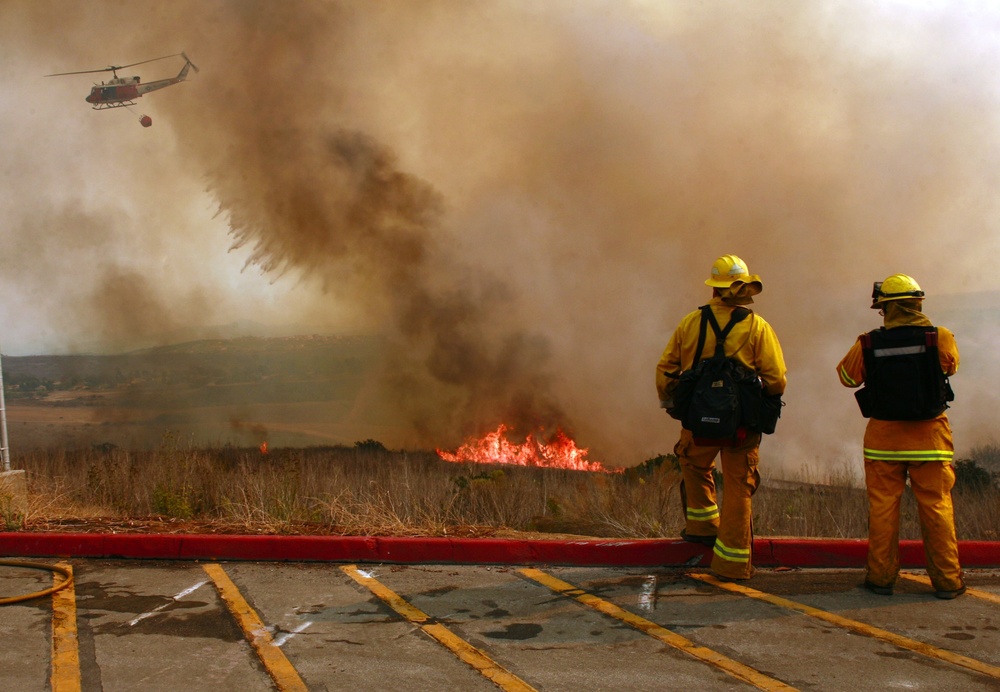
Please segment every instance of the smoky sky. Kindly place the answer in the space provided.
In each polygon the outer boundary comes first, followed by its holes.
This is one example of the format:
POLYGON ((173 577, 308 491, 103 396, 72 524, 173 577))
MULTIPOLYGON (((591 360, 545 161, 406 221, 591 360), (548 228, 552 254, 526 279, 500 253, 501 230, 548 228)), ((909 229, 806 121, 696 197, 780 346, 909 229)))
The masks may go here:
MULTIPOLYGON (((323 324, 328 329, 380 331, 391 344, 377 392, 398 411, 402 439, 445 446, 505 420, 529 428, 565 426, 600 459, 629 464, 670 449, 678 429, 657 409, 652 370, 678 319, 711 297, 703 282, 715 256, 735 252, 765 281, 755 306, 779 334, 789 366, 787 404, 778 430, 761 452, 789 468, 842 465, 855 457, 863 426, 849 391, 840 388, 833 369, 859 333, 880 324, 868 305, 871 282, 896 272, 911 273, 925 289, 932 320, 938 295, 978 295, 995 288, 983 261, 997 250, 995 186, 998 154, 996 48, 1000 16, 975 4, 848 3, 398 2, 230 2, 122 3, 20 2, 0 2, 5 94, 0 117, 17 136, 4 143, 5 285, 35 341, 56 350, 102 340, 108 349, 188 323, 257 317, 323 324), (201 68, 186 83, 145 96, 136 114, 92 113, 83 101, 91 81, 39 75, 130 62, 182 50, 201 68), (134 122, 141 111, 155 120, 148 132, 134 122), (30 106, 15 95, 38 89, 30 106)), ((969 351, 954 387, 975 402, 976 382, 998 373, 975 349, 989 338, 973 320, 969 351)), ((953 418, 960 445, 989 427, 956 404, 953 418)), ((178 59, 135 68, 145 81, 177 73, 178 59)))

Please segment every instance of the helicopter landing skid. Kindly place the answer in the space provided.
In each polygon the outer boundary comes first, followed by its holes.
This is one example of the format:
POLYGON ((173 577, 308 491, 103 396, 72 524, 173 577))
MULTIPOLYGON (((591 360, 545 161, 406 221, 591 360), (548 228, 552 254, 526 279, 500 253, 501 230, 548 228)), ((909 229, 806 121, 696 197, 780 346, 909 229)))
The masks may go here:
POLYGON ((136 105, 134 101, 129 101, 127 102, 99 103, 91 107, 94 110, 104 110, 108 109, 124 107, 128 107, 136 105))

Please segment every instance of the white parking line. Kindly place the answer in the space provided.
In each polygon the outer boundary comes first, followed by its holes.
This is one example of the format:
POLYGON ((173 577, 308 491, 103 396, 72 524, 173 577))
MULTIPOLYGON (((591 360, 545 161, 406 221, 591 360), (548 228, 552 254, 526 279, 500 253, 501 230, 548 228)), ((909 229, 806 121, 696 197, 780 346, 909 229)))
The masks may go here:
POLYGON ((274 640, 274 646, 280 647, 290 639, 303 631, 314 623, 311 621, 306 621, 291 631, 283 633, 283 634, 274 640))
POLYGON ((644 611, 651 612, 655 607, 657 591, 657 577, 654 575, 649 575, 646 578, 640 590, 639 597, 639 609, 644 611))
POLYGON ((206 579, 180 592, 172 597, 171 601, 163 604, 147 612, 140 615, 129 622, 129 626, 134 626, 139 622, 157 613, 182 598, 188 595, 207 583, 206 579))

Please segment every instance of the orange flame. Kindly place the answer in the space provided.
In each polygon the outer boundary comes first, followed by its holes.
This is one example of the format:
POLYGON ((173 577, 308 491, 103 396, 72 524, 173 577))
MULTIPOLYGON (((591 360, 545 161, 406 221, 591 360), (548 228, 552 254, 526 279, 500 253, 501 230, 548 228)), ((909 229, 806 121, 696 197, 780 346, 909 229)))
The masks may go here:
POLYGON ((529 466, 594 472, 613 473, 618 471, 606 469, 600 462, 586 460, 588 450, 577 446, 562 430, 557 430, 552 439, 547 443, 538 442, 530 433, 523 444, 516 444, 506 438, 505 433, 510 429, 502 423, 496 431, 487 434, 481 439, 468 441, 452 453, 439 450, 435 450, 441 459, 451 462, 467 462, 529 466))

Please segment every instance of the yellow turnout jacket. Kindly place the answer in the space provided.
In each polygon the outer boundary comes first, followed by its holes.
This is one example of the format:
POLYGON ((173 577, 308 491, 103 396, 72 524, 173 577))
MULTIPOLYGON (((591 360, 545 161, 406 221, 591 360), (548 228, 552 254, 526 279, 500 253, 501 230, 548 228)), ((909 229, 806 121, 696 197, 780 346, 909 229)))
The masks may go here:
MULTIPOLYGON (((786 386, 786 368, 781 348, 773 329, 761 316, 752 313, 735 325, 725 341, 725 355, 736 360, 751 370, 755 371, 761 379, 768 394, 782 394, 786 386)), ((665 348, 656 369, 656 386, 662 407, 667 408, 672 402, 672 393, 682 372, 693 367, 701 324, 701 309, 689 313, 683 318, 665 348)), ((713 297, 709 303, 720 328, 724 329, 736 306, 725 304, 720 297, 713 297)), ((706 341, 699 361, 713 356, 716 346, 716 339, 711 326, 707 326, 706 341)))

